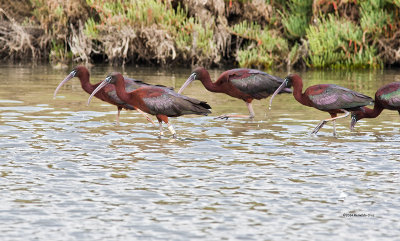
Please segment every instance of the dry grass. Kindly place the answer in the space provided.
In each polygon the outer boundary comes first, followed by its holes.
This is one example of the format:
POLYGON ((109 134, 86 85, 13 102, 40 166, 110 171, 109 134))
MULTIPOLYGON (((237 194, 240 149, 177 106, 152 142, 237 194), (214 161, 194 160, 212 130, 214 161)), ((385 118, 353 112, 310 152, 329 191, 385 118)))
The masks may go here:
POLYGON ((22 59, 27 56, 33 59, 37 58, 36 50, 33 44, 32 36, 18 23, 1 8, 0 9, 0 55, 4 58, 13 59, 22 59))
MULTIPOLYGON (((165 66, 178 65, 201 65, 205 67, 232 64, 244 67, 269 68, 316 66, 331 67, 331 50, 320 56, 318 49, 332 48, 341 54, 342 50, 350 55, 342 56, 344 66, 377 66, 377 63, 400 64, 400 5, 399 0, 391 1, 372 0, 367 1, 343 0, 338 1, 294 0, 287 1, 279 0, 270 1, 264 0, 122 0, 117 1, 111 0, 0 0, 0 56, 4 60, 20 61, 24 59, 37 61, 42 60, 58 63, 79 62, 89 63, 95 59, 117 65, 132 64, 152 64, 165 66), (345 21, 354 24, 354 32, 363 33, 355 39, 344 37, 339 46, 330 46, 332 41, 323 39, 324 31, 319 31, 318 25, 330 15, 335 16, 337 25, 345 21)), ((333 31, 332 36, 336 36, 341 31, 333 27, 325 32, 333 31)))

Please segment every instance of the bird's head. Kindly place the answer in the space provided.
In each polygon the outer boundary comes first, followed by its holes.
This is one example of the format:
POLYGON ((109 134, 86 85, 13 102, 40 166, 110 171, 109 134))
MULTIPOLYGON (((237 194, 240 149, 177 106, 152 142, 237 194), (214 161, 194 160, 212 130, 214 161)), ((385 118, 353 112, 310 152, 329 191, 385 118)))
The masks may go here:
POLYGON ((117 72, 112 72, 114 73, 109 74, 97 87, 92 93, 88 99, 87 105, 89 105, 93 96, 105 86, 109 84, 115 84, 119 78, 123 78, 121 74, 117 72))
POLYGON ((365 111, 364 107, 361 107, 361 110, 355 111, 351 113, 351 117, 350 130, 354 130, 354 128, 357 122, 358 121, 363 118, 363 114, 365 111))
POLYGON ((109 74, 104 81, 105 82, 107 82, 107 84, 116 84, 116 83, 119 79, 123 79, 123 77, 121 73, 117 72, 113 72, 109 74))
POLYGON ((79 78, 87 73, 89 73, 89 71, 85 66, 79 65, 80 66, 76 66, 71 72, 71 73, 74 72, 74 77, 78 77, 79 78))
POLYGON ((271 97, 269 107, 269 109, 271 109, 272 103, 272 101, 276 95, 280 93, 283 89, 287 88, 291 88, 295 79, 300 78, 297 74, 289 74, 284 80, 281 85, 277 88, 271 97))
POLYGON ((89 75, 89 72, 85 66, 76 66, 66 77, 57 87, 54 93, 53 98, 55 98, 57 93, 61 87, 62 86, 71 79, 75 77, 77 77, 79 78, 85 74, 89 75))
POLYGON ((197 67, 197 68, 193 70, 193 71, 189 77, 182 86, 179 90, 178 93, 180 94, 191 82, 195 80, 199 80, 203 79, 206 74, 208 74, 208 72, 202 67, 197 67))
POLYGON ((284 81, 286 84, 286 86, 284 87, 291 88, 293 84, 293 82, 297 82, 299 79, 301 82, 301 77, 299 75, 295 74, 289 74, 284 80, 284 81))

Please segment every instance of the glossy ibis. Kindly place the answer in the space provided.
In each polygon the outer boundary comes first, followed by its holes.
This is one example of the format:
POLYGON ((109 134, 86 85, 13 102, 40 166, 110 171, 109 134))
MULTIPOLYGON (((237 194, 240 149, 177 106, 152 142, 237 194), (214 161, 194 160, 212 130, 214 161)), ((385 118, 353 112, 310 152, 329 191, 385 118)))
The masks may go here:
POLYGON ((173 91, 173 90, 156 86, 143 86, 128 93, 124 84, 124 77, 119 73, 111 73, 92 93, 88 100, 88 105, 93 95, 94 95, 101 89, 108 84, 115 84, 116 92, 119 98, 128 104, 149 114, 155 115, 159 123, 160 135, 163 135, 162 126, 163 120, 167 125, 174 138, 176 137, 176 133, 172 125, 168 121, 168 117, 176 117, 188 114, 196 114, 207 115, 212 112, 210 111, 211 107, 205 102, 199 100, 184 96, 173 91))
MULTIPOLYGON (((90 74, 88 69, 84 66, 76 66, 64 80, 59 84, 54 93, 54 98, 61 87, 67 82, 74 77, 79 77, 81 84, 83 90, 90 94, 96 89, 101 82, 95 84, 91 84, 89 78, 90 80, 90 74)), ((122 108, 132 110, 136 109, 135 108, 119 99, 116 93, 114 85, 110 85, 105 87, 102 91, 98 92, 95 96, 101 100, 117 106, 118 110, 116 118, 117 125, 119 124, 119 120, 120 112, 122 108)), ((147 84, 141 81, 129 78, 124 77, 125 84, 128 91, 131 91, 147 84)), ((153 121, 144 113, 140 110, 137 110, 144 115, 146 119, 155 125, 153 121)))
POLYGON ((346 88, 332 84, 321 84, 308 87, 303 94, 302 92, 303 84, 301 77, 296 74, 291 74, 285 78, 285 79, 281 86, 274 93, 270 100, 270 107, 271 107, 273 99, 280 90, 285 88, 287 84, 293 85, 293 96, 298 102, 304 105, 328 112, 332 118, 323 120, 318 124, 312 132, 312 134, 316 134, 323 125, 329 121, 333 121, 334 132, 332 133, 336 136, 335 120, 341 118, 347 117, 351 111, 361 110, 362 107, 373 103, 373 99, 370 97, 346 88), (338 113, 346 113, 341 116, 337 116, 338 113))
MULTIPOLYGON (((267 97, 273 93, 284 81, 278 77, 273 76, 261 71, 253 69, 246 69, 242 68, 229 70, 222 73, 216 81, 212 82, 209 74, 207 70, 201 67, 199 67, 194 70, 190 76, 182 86, 178 92, 181 93, 193 80, 200 80, 206 89, 212 92, 223 93, 242 100, 246 102, 250 115, 221 115, 216 118, 227 119, 230 117, 241 117, 253 119, 255 116, 252 106, 252 100, 255 99, 259 100, 267 97)), ((290 88, 282 88, 279 93, 290 93, 292 92, 290 88)))
POLYGON ((373 110, 367 107, 362 107, 362 110, 352 112, 351 125, 352 130, 359 119, 366 118, 375 118, 380 115, 383 109, 393 110, 397 110, 400 115, 400 82, 392 82, 378 89, 375 94, 375 101, 373 110))

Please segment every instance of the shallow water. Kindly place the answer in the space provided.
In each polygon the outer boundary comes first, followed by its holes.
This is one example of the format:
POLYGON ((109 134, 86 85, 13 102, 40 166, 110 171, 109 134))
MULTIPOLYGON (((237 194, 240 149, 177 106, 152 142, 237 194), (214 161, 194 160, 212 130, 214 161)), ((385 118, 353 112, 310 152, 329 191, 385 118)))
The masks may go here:
MULTIPOLYGON (((291 95, 280 95, 275 98, 272 110, 268 111, 268 100, 253 101, 256 118, 252 121, 240 119, 214 120, 215 116, 228 113, 248 114, 244 102, 225 95, 207 92, 198 81, 185 89, 183 94, 207 101, 214 108, 211 116, 185 116, 171 119, 178 134, 178 140, 171 139, 167 129, 165 137, 159 138, 157 130, 138 113, 125 111, 121 113, 120 126, 115 125, 116 108, 97 99, 93 100, 90 106, 86 106, 88 94, 83 91, 76 77, 60 90, 56 99, 51 98, 58 84, 72 69, 59 70, 46 66, 2 66, 0 68, 0 211, 0 240, 224 240, 279 240, 376 239, 400 237, 399 221, 400 217, 399 161, 400 147, 400 118, 397 112, 385 110, 379 118, 359 120, 354 133, 349 131, 349 118, 337 121, 338 137, 333 137, 331 123, 324 126, 316 136, 308 135, 321 119, 328 118, 329 114, 299 105, 291 95)), ((301 73, 306 86, 321 83, 335 83, 372 96, 378 87, 393 81, 400 81, 400 71, 386 71, 361 72, 321 71, 301 73)), ((190 74, 190 69, 166 70, 154 68, 116 68, 97 66, 91 69, 92 82, 99 82, 108 73, 115 70, 150 83, 172 86, 177 90, 190 74)), ((211 74, 214 80, 222 71, 215 69, 211 74)), ((271 72, 283 78, 287 73, 271 72)))

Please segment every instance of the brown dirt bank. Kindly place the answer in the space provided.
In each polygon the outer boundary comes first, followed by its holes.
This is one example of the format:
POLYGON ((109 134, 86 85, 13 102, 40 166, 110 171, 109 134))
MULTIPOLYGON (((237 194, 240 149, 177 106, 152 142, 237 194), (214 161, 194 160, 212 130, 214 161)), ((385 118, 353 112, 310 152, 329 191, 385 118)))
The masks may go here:
POLYGON ((245 67, 266 68, 296 67, 300 68, 349 67, 373 68, 381 66, 398 66, 400 62, 400 23, 399 13, 400 1, 378 1, 332 0, 328 1, 314 0, 152 0, 145 1, 77 0, 64 1, 59 0, 0 0, 0 61, 20 62, 25 61, 60 63, 80 62, 89 63, 107 62, 111 64, 127 64, 172 66, 176 65, 191 66, 195 65, 212 66, 233 65, 245 67))

